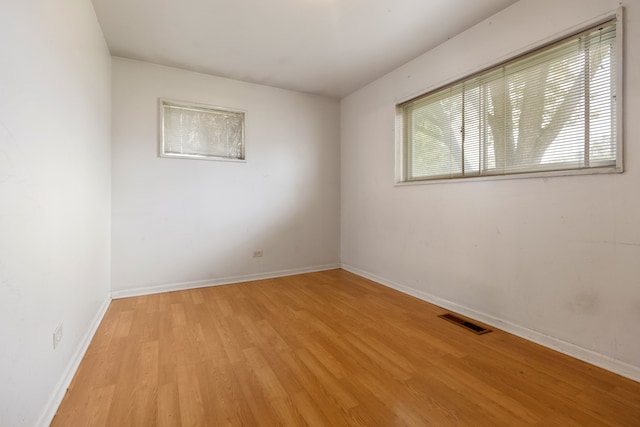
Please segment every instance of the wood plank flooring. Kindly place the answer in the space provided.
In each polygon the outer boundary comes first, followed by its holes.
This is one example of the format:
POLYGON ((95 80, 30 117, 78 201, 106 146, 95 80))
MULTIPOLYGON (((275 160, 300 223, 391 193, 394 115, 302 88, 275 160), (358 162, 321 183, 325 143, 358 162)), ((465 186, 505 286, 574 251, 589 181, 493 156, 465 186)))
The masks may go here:
POLYGON ((478 336, 436 316, 446 311, 342 270, 335 270, 289 277, 116 300, 112 302, 51 425, 57 426, 494 426, 640 426, 640 384, 497 330, 478 336))

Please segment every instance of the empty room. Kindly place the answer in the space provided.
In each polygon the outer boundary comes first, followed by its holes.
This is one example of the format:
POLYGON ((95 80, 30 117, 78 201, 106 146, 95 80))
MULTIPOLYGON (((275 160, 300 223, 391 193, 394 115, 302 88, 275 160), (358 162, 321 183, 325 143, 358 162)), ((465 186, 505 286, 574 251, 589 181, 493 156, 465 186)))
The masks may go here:
POLYGON ((640 3, 636 0, 185 0, 178 2, 142 0, 0 0, 0 426, 640 426, 640 91, 640 3))

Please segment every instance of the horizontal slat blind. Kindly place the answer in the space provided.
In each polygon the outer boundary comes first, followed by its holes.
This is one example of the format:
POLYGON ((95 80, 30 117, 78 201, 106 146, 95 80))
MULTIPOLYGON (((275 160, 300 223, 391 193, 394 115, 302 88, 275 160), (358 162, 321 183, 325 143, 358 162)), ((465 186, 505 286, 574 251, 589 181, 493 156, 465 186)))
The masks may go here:
POLYGON ((162 154, 168 156, 201 158, 244 159, 244 113, 213 108, 183 105, 164 100, 161 105, 162 121, 162 154))
POLYGON ((400 105, 402 115, 405 164, 404 180, 436 179, 616 166, 616 22, 612 21, 439 90, 430 93, 400 105))

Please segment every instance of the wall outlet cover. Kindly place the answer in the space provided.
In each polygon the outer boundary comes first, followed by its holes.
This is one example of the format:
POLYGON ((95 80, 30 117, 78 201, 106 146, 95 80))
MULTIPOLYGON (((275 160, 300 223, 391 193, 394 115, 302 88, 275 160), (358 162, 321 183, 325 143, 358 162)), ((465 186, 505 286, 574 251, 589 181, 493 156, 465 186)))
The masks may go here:
POLYGON ((63 336, 62 324, 60 324, 55 330, 53 334, 53 348, 55 349, 59 346, 63 336))

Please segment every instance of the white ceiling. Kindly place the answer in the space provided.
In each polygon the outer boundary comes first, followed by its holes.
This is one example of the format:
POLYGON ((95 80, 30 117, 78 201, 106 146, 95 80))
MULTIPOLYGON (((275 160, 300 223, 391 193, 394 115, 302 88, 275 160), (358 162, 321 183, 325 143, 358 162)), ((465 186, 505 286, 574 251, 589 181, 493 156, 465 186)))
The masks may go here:
POLYGON ((517 1, 513 0, 92 0, 100 23, 112 55, 141 60, 239 80, 340 98, 376 79, 517 1))

